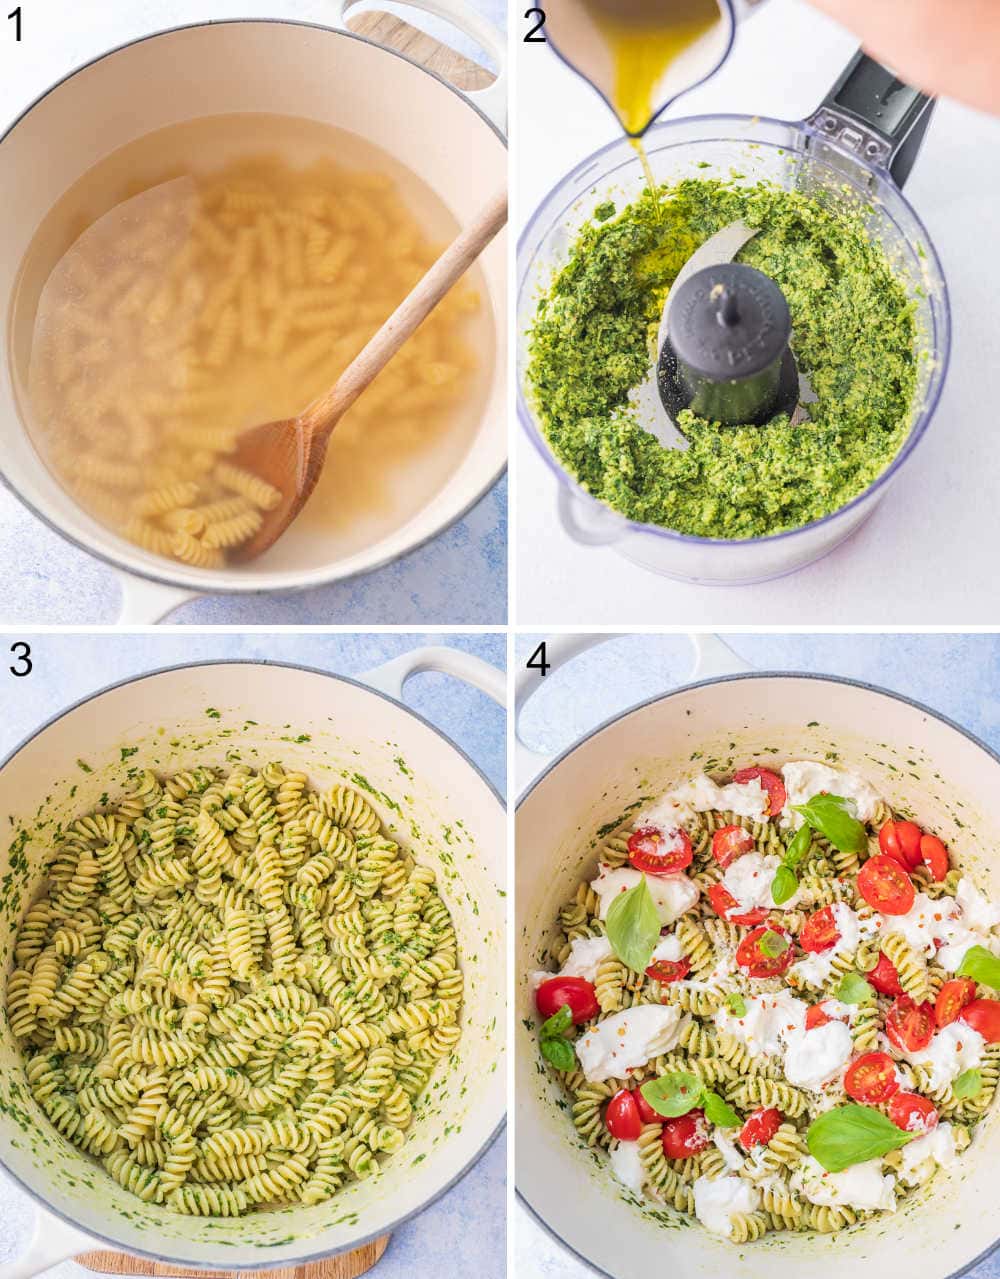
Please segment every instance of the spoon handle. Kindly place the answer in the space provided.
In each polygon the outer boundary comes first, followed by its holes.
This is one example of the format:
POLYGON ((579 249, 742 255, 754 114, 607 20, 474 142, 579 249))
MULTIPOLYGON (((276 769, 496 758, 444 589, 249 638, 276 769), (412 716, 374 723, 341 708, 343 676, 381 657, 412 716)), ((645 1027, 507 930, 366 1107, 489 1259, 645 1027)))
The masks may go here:
POLYGON ((332 388, 305 411, 300 418, 301 429, 315 436, 332 431, 338 421, 479 256, 507 222, 507 194, 504 190, 495 194, 431 267, 345 370, 332 388))

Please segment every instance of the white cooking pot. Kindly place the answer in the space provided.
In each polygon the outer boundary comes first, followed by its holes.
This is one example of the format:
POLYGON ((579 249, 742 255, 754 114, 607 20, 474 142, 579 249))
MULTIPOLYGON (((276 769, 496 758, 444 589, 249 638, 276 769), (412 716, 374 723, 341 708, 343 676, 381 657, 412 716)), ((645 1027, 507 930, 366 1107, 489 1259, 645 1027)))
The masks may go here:
MULTIPOLYGON (((364 682, 292 665, 229 661, 166 669, 131 679, 89 697, 41 727, 0 766, 0 813, 32 828, 41 809, 63 823, 97 805, 103 791, 121 789, 121 747, 139 747, 129 763, 173 772, 197 762, 221 766, 234 748, 248 764, 279 758, 320 786, 361 775, 383 823, 424 863, 437 869, 442 895, 454 919, 467 986, 456 1062, 440 1065, 434 1104, 419 1110, 403 1151, 370 1180, 353 1183, 324 1204, 253 1214, 232 1220, 188 1218, 142 1202, 118 1186, 98 1164, 60 1136, 31 1097, 6 1019, 0 1018, 0 1163, 40 1205, 34 1240, 26 1255, 3 1268, 4 1279, 26 1279, 75 1254, 102 1244, 180 1265, 241 1270, 300 1264, 357 1247, 413 1216, 456 1182, 488 1148, 503 1122, 505 1103, 505 810, 498 794, 461 750, 398 700, 406 677, 419 670, 439 670, 458 676, 504 703, 505 676, 484 661, 443 647, 415 650, 362 677, 364 682), (397 801, 402 812, 391 809, 379 793, 397 801), (209 706, 221 712, 221 718, 205 717, 209 706), (80 758, 94 770, 80 771, 80 758)), ((47 840, 36 835, 26 845, 27 866, 0 902, 0 953, 6 973, 18 923, 40 886, 47 840)))
POLYGON ((370 571, 419 547, 465 514, 499 478, 506 463, 506 243, 501 234, 480 258, 497 338, 493 379, 476 434, 457 468, 431 502, 407 523, 363 550, 333 560, 322 533, 298 525, 259 561, 216 571, 166 561, 107 529, 74 503, 39 458, 17 413, 10 363, 25 370, 30 334, 10 332, 11 301, 21 261, 40 223, 63 193, 103 157, 153 130, 214 114, 251 112, 293 115, 333 125, 364 137, 416 172, 464 225, 507 177, 505 138, 506 42, 502 34, 461 0, 406 0, 413 6, 449 20, 489 52, 501 74, 486 90, 463 93, 402 55, 353 34, 343 24, 349 0, 331 0, 331 28, 288 21, 222 21, 176 29, 134 41, 71 73, 27 110, 0 141, 0 188, 4 193, 0 227, 0 349, 6 354, 0 381, 0 476, 31 510, 70 541, 122 571, 123 622, 153 622, 195 595, 307 589, 370 571))
MULTIPOLYGON (((861 771, 893 805, 904 809, 955 847, 995 897, 1000 891, 1000 823, 995 795, 1000 791, 1000 758, 963 729, 925 707, 882 689, 837 677, 753 671, 720 641, 702 636, 692 683, 658 696, 601 725, 549 765, 520 747, 518 784, 525 787, 516 812, 516 1004, 517 1188, 527 1206, 554 1235, 587 1262, 617 1279, 667 1273, 685 1279, 841 1279, 852 1267, 883 1279, 938 1279, 957 1275, 996 1248, 1000 1231, 996 1214, 996 1169, 1000 1154, 1000 1129, 995 1109, 953 1171, 940 1170, 928 1192, 914 1194, 898 1211, 834 1235, 778 1234, 739 1248, 697 1227, 675 1228, 682 1218, 659 1208, 660 1223, 627 1201, 603 1160, 579 1144, 554 1079, 540 1067, 536 1032, 521 1025, 536 1021, 528 978, 554 928, 558 907, 597 865, 592 841, 600 827, 621 821, 626 807, 641 795, 656 795, 699 769, 693 758, 716 761, 719 772, 754 759, 823 758, 826 750, 837 750, 840 764, 861 771)), ((548 641, 548 657, 553 667, 606 636, 548 641)), ((537 686, 538 672, 523 672, 520 700, 537 686)))

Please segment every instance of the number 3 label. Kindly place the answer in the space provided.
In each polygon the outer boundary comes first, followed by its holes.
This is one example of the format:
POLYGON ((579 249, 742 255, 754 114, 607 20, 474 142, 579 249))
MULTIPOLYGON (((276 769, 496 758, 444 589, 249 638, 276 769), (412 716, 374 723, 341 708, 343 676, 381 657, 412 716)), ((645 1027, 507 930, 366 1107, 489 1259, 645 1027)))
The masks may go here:
POLYGON ((25 677, 29 675, 34 667, 30 656, 31 652, 29 644, 25 642, 17 642, 11 645, 10 651, 16 660, 9 668, 11 674, 17 677, 25 677))

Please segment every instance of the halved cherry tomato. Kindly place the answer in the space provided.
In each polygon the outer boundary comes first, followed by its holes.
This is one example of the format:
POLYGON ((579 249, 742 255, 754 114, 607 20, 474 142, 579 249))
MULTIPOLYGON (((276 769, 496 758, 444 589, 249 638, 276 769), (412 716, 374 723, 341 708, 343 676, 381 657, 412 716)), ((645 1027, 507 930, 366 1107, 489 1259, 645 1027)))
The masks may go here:
POLYGON ((733 825, 718 828, 713 835, 711 851, 714 858, 723 868, 727 868, 736 857, 751 850, 755 846, 753 836, 744 827, 733 825))
POLYGON ((884 855, 876 855, 864 863, 857 877, 857 888, 867 903, 881 912, 892 915, 902 915, 908 913, 915 901, 915 891, 911 880, 898 861, 884 855))
POLYGON ((880 1052, 872 1052, 863 1055, 850 1064, 845 1075, 844 1084, 845 1091, 853 1100, 870 1105, 878 1105, 886 1101, 899 1090, 895 1064, 888 1054, 880 1052))
POLYGON ((926 1098, 917 1094, 899 1091, 891 1098, 888 1108, 888 1116, 895 1125, 904 1131, 926 1133, 936 1127, 939 1119, 938 1113, 932 1102, 926 1098))
POLYGON ((755 767, 740 770, 734 774, 733 781, 738 784, 744 784, 757 779, 769 798, 767 814, 772 817, 779 815, 786 803, 786 789, 781 776, 769 770, 755 767))
POLYGON ((747 969, 748 975, 755 978, 762 978, 780 976, 788 969, 793 959, 793 948, 787 935, 781 929, 764 926, 755 928, 741 940, 736 952, 736 961, 739 966, 747 969), (775 934, 787 944, 779 955, 770 956, 761 947, 761 939, 769 932, 775 934))
POLYGON ((828 905, 812 914, 805 922, 799 934, 798 941, 803 950, 812 953, 818 953, 835 945, 841 939, 834 915, 832 905, 828 905))
POLYGON ((833 1019, 825 1012, 822 1002, 809 1007, 806 1014, 805 1026, 806 1030, 814 1029, 829 1023, 833 1019))
POLYGON ((879 993, 896 998, 904 993, 900 981, 898 971, 892 963, 884 953, 880 953, 878 962, 874 970, 866 974, 867 980, 879 993))
POLYGON ((548 1019, 566 1004, 570 1007, 574 1024, 580 1025, 597 1016, 600 1010, 594 985, 584 978, 572 976, 557 976, 541 983, 535 993, 536 1006, 541 1016, 548 1019))
POLYGON ((920 850, 921 829, 913 822, 895 822, 890 820, 884 823, 879 833, 879 844, 881 852, 897 861, 906 870, 916 869, 921 863, 920 850))
POLYGON ((908 996, 904 995, 897 998, 886 1015, 885 1032, 891 1043, 902 1051, 914 1052, 922 1050, 930 1044, 935 1030, 933 1005, 927 1002, 918 1005, 908 996))
POLYGON ((635 831, 628 841, 629 859, 634 868, 653 875, 664 875, 675 874, 689 865, 693 858, 691 840, 687 833, 680 827, 666 833, 652 826, 635 831))
POLYGON ((938 882, 944 881, 947 876, 949 868, 949 859, 946 847, 940 839, 933 835, 924 834, 921 838, 919 847, 921 860, 929 869, 934 880, 938 882))
POLYGON ((975 999, 977 987, 976 982, 969 978, 957 978, 944 982, 935 1002, 935 1018, 937 1026, 941 1028, 955 1021, 959 1016, 963 1008, 975 999))
POLYGON ((649 1103, 642 1094, 640 1089, 636 1089, 633 1094, 640 1118, 644 1124, 658 1123, 662 1124, 665 1118, 655 1110, 649 1103))
POLYGON ((718 883, 711 886, 708 891, 710 902, 718 915, 728 922, 751 927, 767 920, 768 912, 765 907, 756 907, 744 912, 738 912, 739 903, 722 883, 718 883))
POLYGON ((982 997, 973 1001, 965 1006, 960 1013, 960 1019, 981 1035, 989 1044, 1000 1042, 1000 1001, 982 997))
POLYGON ((689 959, 685 957, 678 961, 662 960, 656 960, 644 970, 647 976, 664 984, 680 980, 686 977, 692 967, 689 959))
POLYGON ((759 1108, 748 1116, 739 1134, 738 1140, 745 1150, 749 1151, 754 1146, 768 1143, 776 1133, 784 1118, 781 1112, 775 1108, 759 1108))
POLYGON ((621 1141, 635 1141, 641 1135, 643 1124, 635 1096, 629 1089, 621 1089, 613 1095, 606 1107, 604 1118, 605 1125, 612 1136, 621 1141))
POLYGON ((682 1116, 667 1120, 664 1124, 662 1135, 663 1150, 666 1156, 673 1159, 684 1159, 699 1153, 707 1147, 711 1142, 703 1110, 695 1109, 682 1116))

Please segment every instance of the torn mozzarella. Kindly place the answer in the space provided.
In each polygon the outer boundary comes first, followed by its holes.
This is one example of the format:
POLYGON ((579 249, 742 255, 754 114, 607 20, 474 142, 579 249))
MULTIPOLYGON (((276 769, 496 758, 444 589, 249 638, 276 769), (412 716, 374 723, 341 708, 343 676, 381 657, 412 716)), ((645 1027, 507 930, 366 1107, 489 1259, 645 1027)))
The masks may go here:
POLYGON ((787 763, 781 770, 786 790, 786 802, 781 815, 782 824, 797 830, 805 820, 792 809, 821 793, 836 795, 846 800, 849 811, 860 821, 868 822, 875 816, 882 799, 868 781, 853 771, 836 769, 815 761, 801 761, 787 763))
POLYGON ((791 1180, 791 1188, 800 1190, 803 1196, 813 1204, 824 1206, 845 1206, 864 1211, 880 1210, 894 1211, 896 1207, 895 1192, 895 1178, 891 1175, 883 1175, 881 1159, 875 1159, 852 1166, 839 1173, 829 1173, 810 1155, 805 1159, 791 1180))
POLYGON ((610 1150, 610 1164, 615 1177, 625 1186, 637 1193, 641 1192, 646 1178, 646 1173, 640 1157, 638 1141, 615 1141, 610 1150))
POLYGON ((699 887, 684 874, 665 876, 651 876, 630 867, 612 868, 602 864, 596 879, 590 884, 600 900, 600 918, 605 919, 612 902, 617 896, 629 890, 645 878, 649 890, 663 925, 672 924, 695 905, 699 897, 699 887))
MULTIPOLYGON (((733 861, 723 874, 722 883, 738 904, 740 913, 760 907, 778 910, 779 904, 774 901, 771 889, 776 872, 781 863, 778 855, 765 855, 755 852, 747 852, 733 861)), ((798 889, 792 898, 781 904, 780 909, 791 909, 798 900, 800 893, 798 889)))
POLYGON ((731 811, 742 817, 760 820, 765 817, 770 803, 769 796, 756 778, 747 783, 730 783, 721 787, 703 773, 688 780, 664 795, 652 805, 638 814, 634 821, 637 829, 648 825, 666 831, 691 821, 696 813, 707 811, 731 811))
POLYGON ((808 1004, 785 991, 745 998, 746 1012, 740 1017, 723 1007, 715 1013, 714 1020, 718 1029, 731 1035, 745 1045, 751 1054, 759 1056, 773 1056, 781 1053, 786 1037, 796 1030, 804 1030, 808 1004))
POLYGON ((956 1021, 937 1031, 928 1046, 920 1051, 907 1053, 906 1057, 912 1064, 924 1066, 929 1070, 928 1086, 932 1091, 949 1084, 965 1071, 977 1067, 981 1062, 986 1041, 976 1030, 961 1021, 956 1021))
POLYGON ((628 1071, 644 1065, 651 1059, 669 1051, 677 1043, 682 1015, 680 1008, 669 1005, 639 1005, 605 1018, 576 1040, 574 1045, 579 1062, 588 1081, 595 1082, 624 1077, 628 1071))
POLYGON ((760 1204, 760 1193, 752 1183, 734 1175, 727 1175, 714 1179, 702 1175, 694 1182, 693 1189, 696 1217, 709 1232, 728 1238, 732 1236, 733 1217, 754 1212, 760 1204))

